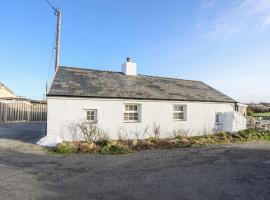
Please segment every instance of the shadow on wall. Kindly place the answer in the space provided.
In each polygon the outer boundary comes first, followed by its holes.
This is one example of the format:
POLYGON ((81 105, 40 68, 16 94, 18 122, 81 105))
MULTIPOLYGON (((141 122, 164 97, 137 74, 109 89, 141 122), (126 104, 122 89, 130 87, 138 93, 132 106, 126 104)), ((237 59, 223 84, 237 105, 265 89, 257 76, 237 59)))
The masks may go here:
POLYGON ((78 126, 78 122, 74 122, 75 121, 71 122, 67 122, 66 124, 62 124, 62 127, 60 133, 60 138, 64 139, 62 140, 71 141, 77 141, 85 139, 83 137, 83 136, 80 131, 78 126))

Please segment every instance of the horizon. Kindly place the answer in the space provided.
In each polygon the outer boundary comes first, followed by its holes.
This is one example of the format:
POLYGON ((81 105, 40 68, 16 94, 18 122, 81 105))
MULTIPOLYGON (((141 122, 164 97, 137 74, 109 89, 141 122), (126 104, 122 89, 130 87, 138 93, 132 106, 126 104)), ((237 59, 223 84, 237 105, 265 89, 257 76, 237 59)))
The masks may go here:
MULTIPOLYGON (((234 99, 242 103, 261 102, 270 102, 269 74, 270 48, 270 1, 260 0, 242 0, 231 2, 223 2, 215 0, 196 0, 185 2, 174 0, 164 2, 151 0, 146 2, 139 0, 135 2, 120 0, 109 2, 102 0, 94 0, 90 2, 85 0, 71 1, 51 0, 52 4, 61 9, 62 13, 62 26, 60 48, 60 66, 88 68, 98 70, 121 71, 121 65, 127 57, 131 57, 138 65, 138 73, 145 75, 167 77, 201 81, 234 99)), ((17 95, 33 99, 42 99, 45 92, 46 83, 53 78, 54 62, 52 54, 56 24, 56 17, 50 7, 45 0, 30 0, 22 2, 18 0, 3 1, 0 15, 4 29, 1 33, 0 63, 2 67, 0 80, 17 95), (7 19, 9 8, 11 4, 15 14, 7 19)))

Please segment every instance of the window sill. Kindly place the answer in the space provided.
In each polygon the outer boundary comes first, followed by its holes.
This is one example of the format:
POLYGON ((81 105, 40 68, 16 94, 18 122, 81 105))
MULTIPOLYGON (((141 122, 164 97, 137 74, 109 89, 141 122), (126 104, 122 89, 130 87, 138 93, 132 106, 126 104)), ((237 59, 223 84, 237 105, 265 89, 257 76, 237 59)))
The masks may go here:
POLYGON ((141 123, 141 121, 140 120, 137 120, 133 121, 123 121, 123 123, 141 123))
POLYGON ((173 121, 188 121, 185 119, 173 119, 173 121))
POLYGON ((96 121, 86 121, 85 124, 96 124, 98 122, 96 121))

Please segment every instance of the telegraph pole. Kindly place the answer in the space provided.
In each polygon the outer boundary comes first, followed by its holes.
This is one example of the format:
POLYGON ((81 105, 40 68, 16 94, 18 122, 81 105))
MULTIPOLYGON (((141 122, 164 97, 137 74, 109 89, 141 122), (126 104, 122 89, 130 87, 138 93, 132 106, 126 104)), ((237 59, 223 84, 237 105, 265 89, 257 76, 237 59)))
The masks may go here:
POLYGON ((61 12, 58 8, 56 9, 55 10, 55 14, 57 17, 57 26, 56 39, 55 56, 55 71, 56 71, 59 65, 59 58, 60 42, 60 38, 61 22, 61 12))
POLYGON ((54 11, 56 16, 57 16, 56 38, 55 55, 55 72, 59 66, 59 57, 60 41, 60 37, 61 21, 61 13, 60 9, 55 7, 49 0, 45 0, 48 4, 54 11))

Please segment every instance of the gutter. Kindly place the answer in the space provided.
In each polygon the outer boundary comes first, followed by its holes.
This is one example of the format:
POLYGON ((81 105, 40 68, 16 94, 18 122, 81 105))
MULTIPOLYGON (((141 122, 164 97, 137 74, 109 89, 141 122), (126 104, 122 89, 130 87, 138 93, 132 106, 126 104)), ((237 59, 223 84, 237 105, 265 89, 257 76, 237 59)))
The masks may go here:
POLYGON ((50 97, 66 97, 83 98, 92 98, 109 99, 127 99, 132 100, 130 99, 139 100, 157 100, 174 101, 184 101, 201 102, 208 102, 225 103, 234 103, 235 105, 235 109, 236 109, 238 102, 236 101, 223 101, 205 100, 199 100, 181 99, 171 99, 153 98, 145 98, 123 97, 108 97, 92 96, 88 96, 70 95, 56 95, 48 94, 45 96, 50 97))

